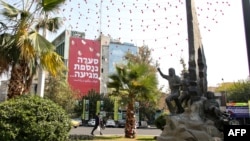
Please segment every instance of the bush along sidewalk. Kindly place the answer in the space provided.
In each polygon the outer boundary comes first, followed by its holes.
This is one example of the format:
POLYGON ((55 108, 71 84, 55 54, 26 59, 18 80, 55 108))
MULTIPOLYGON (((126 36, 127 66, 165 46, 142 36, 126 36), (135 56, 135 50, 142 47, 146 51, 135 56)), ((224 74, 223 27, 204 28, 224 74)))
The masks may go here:
POLYGON ((69 137, 69 134, 71 127, 70 119, 66 112, 58 105, 51 100, 32 95, 24 95, 6 101, 0 104, 0 140, 3 141, 67 141, 69 137))

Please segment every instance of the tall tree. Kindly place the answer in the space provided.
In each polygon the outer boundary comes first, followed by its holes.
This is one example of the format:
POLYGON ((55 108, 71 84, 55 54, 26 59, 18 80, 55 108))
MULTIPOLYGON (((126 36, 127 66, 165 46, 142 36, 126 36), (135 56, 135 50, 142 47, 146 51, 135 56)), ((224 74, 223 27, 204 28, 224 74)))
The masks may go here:
POLYGON ((136 136, 135 127, 135 112, 134 105, 137 100, 150 100, 154 99, 155 95, 157 95, 158 90, 157 88, 158 82, 157 80, 155 68, 153 70, 153 68, 149 62, 140 60, 140 61, 136 60, 140 58, 141 57, 130 54, 127 54, 127 58, 128 62, 129 63, 125 64, 116 65, 116 71, 115 73, 110 75, 109 78, 112 80, 107 83, 107 87, 110 88, 110 93, 109 95, 120 97, 123 101, 127 103, 126 119, 125 132, 125 137, 129 138, 133 138, 136 136))
POLYGON ((226 82, 222 83, 216 90, 216 92, 226 92, 227 102, 233 101, 234 102, 248 102, 248 101, 250 98, 250 80, 248 79, 246 80, 240 80, 237 82, 231 82, 233 83, 226 82))
POLYGON ((74 112, 74 109, 76 105, 77 95, 79 92, 72 89, 69 85, 67 81, 65 73, 62 73, 54 77, 49 76, 46 82, 45 93, 45 97, 50 99, 62 107, 66 112, 70 114, 74 112))
POLYGON ((49 42, 46 38, 39 34, 39 30, 41 27, 45 27, 51 31, 56 31, 51 29, 57 29, 58 25, 58 18, 49 18, 49 13, 56 9, 61 4, 66 0, 42 0, 20 1, 20 3, 15 3, 12 5, 1 0, 0 2, 3 7, 2 15, 4 18, 1 22, 5 30, 1 31, 0 42, 0 73, 2 73, 11 70, 11 75, 8 90, 8 98, 12 98, 16 96, 24 94, 29 92, 33 77, 36 73, 38 67, 44 68, 46 70, 53 76, 54 76, 66 68, 62 59, 55 51, 55 46, 49 42))
MULTIPOLYGON (((139 96, 141 97, 137 97, 136 101, 138 101, 140 105, 139 107, 140 119, 143 120, 146 118, 149 120, 154 120, 151 118, 153 118, 152 116, 158 108, 157 106, 159 99, 160 101, 162 87, 161 86, 158 90, 156 86, 155 88, 156 89, 151 92, 155 92, 151 94, 141 95, 139 96), (146 97, 144 96, 150 96, 150 98, 146 97)), ((151 55, 151 51, 148 47, 148 46, 145 45, 138 48, 138 53, 136 54, 132 54, 128 52, 125 57, 128 60, 135 63, 148 64, 149 71, 153 73, 157 72, 156 71, 155 67, 156 69, 159 65, 158 62, 154 62, 154 61, 151 55)))

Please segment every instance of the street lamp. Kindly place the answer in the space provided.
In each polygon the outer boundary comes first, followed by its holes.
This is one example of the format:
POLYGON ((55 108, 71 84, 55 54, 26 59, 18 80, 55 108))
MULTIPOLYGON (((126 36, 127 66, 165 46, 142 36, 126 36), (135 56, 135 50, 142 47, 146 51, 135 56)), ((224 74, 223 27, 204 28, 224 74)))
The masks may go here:
POLYGON ((224 102, 225 100, 225 105, 223 103, 223 107, 224 106, 226 106, 227 100, 227 92, 225 84, 223 77, 222 80, 221 78, 222 82, 221 86, 224 90, 223 92, 222 90, 223 98, 224 102), (223 88, 223 87, 224 87, 225 88, 223 88))

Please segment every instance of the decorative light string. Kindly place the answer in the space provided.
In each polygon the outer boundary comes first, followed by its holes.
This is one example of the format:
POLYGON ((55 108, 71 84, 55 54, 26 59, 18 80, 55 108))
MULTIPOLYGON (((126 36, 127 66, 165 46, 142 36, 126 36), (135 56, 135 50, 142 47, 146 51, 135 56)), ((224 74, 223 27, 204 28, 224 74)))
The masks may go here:
MULTIPOLYGON (((147 45, 151 50, 155 60, 163 64, 167 60, 176 60, 176 58, 184 57, 187 58, 188 45, 187 41, 186 10, 185 0, 157 0, 159 1, 151 0, 68 0, 59 11, 60 15, 63 15, 65 27, 69 27, 73 30, 81 31, 86 33, 86 38, 90 39, 94 39, 98 38, 101 31, 104 35, 108 35, 114 39, 120 40, 122 42, 126 42, 133 43, 138 46, 147 45)), ((225 11, 230 5, 229 1, 209 0, 196 0, 195 2, 197 15, 198 17, 201 34, 209 34, 220 20, 221 16, 225 15, 225 11)))

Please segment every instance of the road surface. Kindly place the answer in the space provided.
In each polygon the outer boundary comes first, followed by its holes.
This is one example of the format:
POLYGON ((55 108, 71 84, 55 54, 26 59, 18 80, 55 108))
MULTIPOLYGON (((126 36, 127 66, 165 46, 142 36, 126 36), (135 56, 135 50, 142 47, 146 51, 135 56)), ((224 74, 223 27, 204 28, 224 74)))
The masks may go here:
MULTIPOLYGON (((158 136, 163 132, 159 129, 155 128, 138 128, 140 129, 136 129, 137 133, 137 135, 147 135, 158 136)), ((79 135, 90 135, 91 131, 92 131, 93 127, 80 126, 81 127, 73 128, 71 129, 70 134, 79 135)), ((116 128, 108 127, 104 130, 102 130, 103 135, 124 135, 124 128, 116 128)), ((95 130, 94 134, 98 135, 101 133, 97 130, 95 130)))

